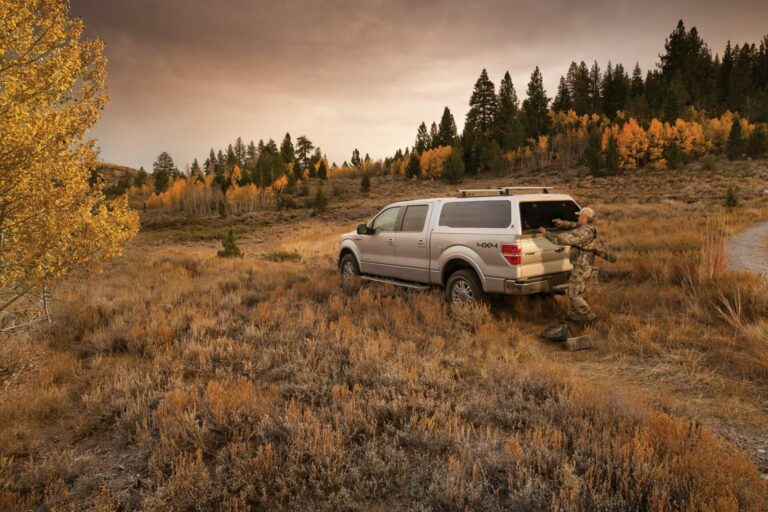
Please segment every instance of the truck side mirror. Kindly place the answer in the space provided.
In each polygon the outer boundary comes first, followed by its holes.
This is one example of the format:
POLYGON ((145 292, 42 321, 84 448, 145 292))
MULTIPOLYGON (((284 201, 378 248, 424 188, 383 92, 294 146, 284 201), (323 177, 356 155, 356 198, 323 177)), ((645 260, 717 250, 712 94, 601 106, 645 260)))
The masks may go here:
POLYGON ((369 229, 367 225, 368 224, 358 224, 357 227, 357 234, 366 235, 370 233, 369 229))

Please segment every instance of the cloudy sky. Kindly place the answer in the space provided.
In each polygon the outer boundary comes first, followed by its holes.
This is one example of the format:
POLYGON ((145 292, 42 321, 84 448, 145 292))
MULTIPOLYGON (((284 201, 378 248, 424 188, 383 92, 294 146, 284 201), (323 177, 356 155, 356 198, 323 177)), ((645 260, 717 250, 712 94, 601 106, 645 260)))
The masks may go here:
POLYGON ((148 169, 161 151, 169 151, 180 168, 196 157, 202 161, 210 148, 224 148, 239 135, 246 141, 273 138, 279 143, 287 131, 295 138, 304 133, 335 162, 347 161, 355 147, 375 158, 391 155, 398 147, 412 146, 418 123, 438 121, 444 106, 450 107, 461 130, 472 87, 483 67, 497 85, 504 72, 509 70, 521 101, 533 66, 540 66, 550 98, 554 96, 557 82, 571 61, 621 62, 630 70, 638 61, 644 72, 656 63, 666 38, 681 17, 689 28, 694 25, 713 51, 721 54, 726 41, 757 43, 768 30, 768 2, 735 0, 593 1, 551 0, 523 1, 397 0, 283 0, 278 2, 239 0, 72 0, 71 14, 84 18, 90 36, 98 36, 107 44, 109 104, 92 134, 100 141, 103 160, 148 169))

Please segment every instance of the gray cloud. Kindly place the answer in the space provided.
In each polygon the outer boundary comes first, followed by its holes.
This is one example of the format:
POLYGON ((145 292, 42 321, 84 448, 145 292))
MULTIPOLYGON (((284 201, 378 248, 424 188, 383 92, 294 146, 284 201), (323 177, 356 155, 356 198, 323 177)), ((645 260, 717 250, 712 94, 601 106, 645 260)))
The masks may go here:
POLYGON ((255 0, 204 1, 200 0, 72 0, 72 14, 83 16, 89 35, 104 39, 109 63, 108 89, 111 101, 93 135, 99 139, 104 160, 148 167, 160 151, 169 150, 180 165, 243 136, 245 140, 306 134, 336 162, 348 159, 354 146, 377 157, 392 153, 396 148, 412 144, 418 122, 437 120, 447 104, 461 126, 473 83, 484 66, 495 82, 509 69, 521 100, 532 68, 539 64, 550 96, 571 60, 623 62, 630 69, 637 60, 644 70, 656 62, 664 41, 680 17, 696 27, 715 52, 721 50, 727 40, 757 42, 764 34, 768 5, 745 1, 717 2, 688 0, 675 2, 553 1, 534 2, 433 0, 351 0, 266 2, 255 0))

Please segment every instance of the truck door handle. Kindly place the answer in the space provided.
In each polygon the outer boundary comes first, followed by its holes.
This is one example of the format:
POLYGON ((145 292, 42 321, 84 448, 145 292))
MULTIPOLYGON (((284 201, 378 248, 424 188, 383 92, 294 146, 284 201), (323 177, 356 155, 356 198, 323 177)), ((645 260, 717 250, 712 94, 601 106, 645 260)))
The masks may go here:
POLYGON ((395 239, 393 238, 389 238, 388 241, 388 245, 393 246, 395 245, 395 239))
POLYGON ((556 252, 560 253, 564 251, 565 249, 566 248, 562 246, 557 248, 556 247, 555 252, 556 252))
POLYGON ((423 240, 418 240, 417 245, 420 247, 424 247, 425 245, 425 241, 423 240))

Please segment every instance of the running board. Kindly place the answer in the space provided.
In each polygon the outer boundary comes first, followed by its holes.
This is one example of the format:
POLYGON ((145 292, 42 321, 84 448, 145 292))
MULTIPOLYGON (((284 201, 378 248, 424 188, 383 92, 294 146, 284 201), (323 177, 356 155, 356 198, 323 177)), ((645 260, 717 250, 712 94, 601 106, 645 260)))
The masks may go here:
POLYGON ((388 284, 414 289, 424 290, 432 288, 428 285, 415 283, 388 278, 375 277, 371 276, 367 276, 363 275, 361 278, 368 281, 378 282, 388 284))

